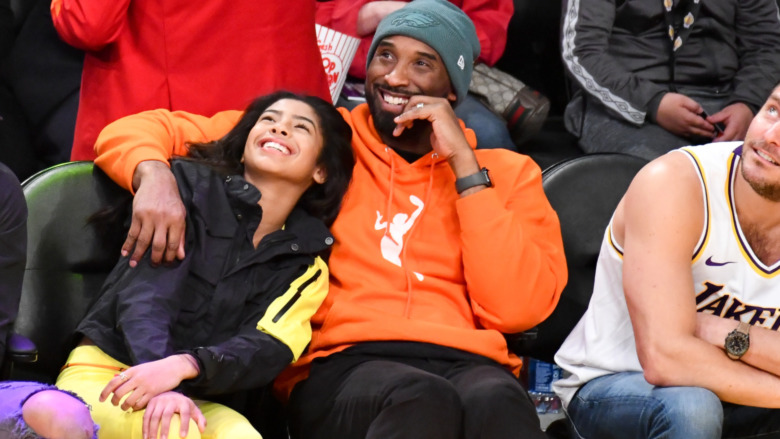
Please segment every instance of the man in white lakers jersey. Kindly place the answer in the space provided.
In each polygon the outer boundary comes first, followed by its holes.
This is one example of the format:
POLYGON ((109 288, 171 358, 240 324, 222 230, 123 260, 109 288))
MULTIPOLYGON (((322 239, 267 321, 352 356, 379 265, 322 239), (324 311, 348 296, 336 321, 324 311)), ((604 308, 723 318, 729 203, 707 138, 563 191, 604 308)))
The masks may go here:
POLYGON ((588 310, 559 350, 555 359, 570 375, 555 386, 582 438, 780 438, 780 323, 780 85, 752 121, 744 143, 732 142, 682 148, 654 160, 638 173, 618 207, 605 234, 598 263, 593 294, 588 310))

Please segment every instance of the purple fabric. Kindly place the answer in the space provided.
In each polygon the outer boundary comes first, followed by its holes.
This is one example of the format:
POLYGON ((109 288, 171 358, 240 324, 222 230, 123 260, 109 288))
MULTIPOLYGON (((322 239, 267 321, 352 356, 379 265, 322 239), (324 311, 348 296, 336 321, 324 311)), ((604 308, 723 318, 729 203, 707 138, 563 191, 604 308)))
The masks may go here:
MULTIPOLYGON (((34 382, 14 381, 2 381, 0 384, 0 439, 35 439, 42 438, 33 431, 25 422, 22 415, 22 407, 27 400, 36 393, 47 390, 56 390, 67 394, 83 402, 78 396, 70 392, 64 391, 59 389, 53 385, 34 382)), ((92 439, 97 439, 98 426, 96 424, 92 439)))

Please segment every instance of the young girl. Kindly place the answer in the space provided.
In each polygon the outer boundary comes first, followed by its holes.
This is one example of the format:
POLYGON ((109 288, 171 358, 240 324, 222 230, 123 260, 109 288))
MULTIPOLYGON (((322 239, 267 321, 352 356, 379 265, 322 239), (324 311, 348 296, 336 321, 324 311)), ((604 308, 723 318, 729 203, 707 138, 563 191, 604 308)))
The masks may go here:
POLYGON ((309 320, 327 294, 328 268, 319 256, 334 243, 326 227, 334 221, 355 163, 350 145, 351 129, 332 106, 321 99, 282 92, 260 98, 250 105, 237 125, 219 141, 190 145, 189 157, 175 160, 170 164, 187 211, 185 258, 171 265, 153 267, 148 252, 137 266, 131 267, 124 256, 106 280, 101 295, 76 330, 84 338, 71 354, 56 383, 60 388, 74 391, 90 404, 102 438, 155 438, 182 437, 260 438, 245 418, 227 407, 198 399, 269 384, 285 366, 300 356, 311 336, 309 320))

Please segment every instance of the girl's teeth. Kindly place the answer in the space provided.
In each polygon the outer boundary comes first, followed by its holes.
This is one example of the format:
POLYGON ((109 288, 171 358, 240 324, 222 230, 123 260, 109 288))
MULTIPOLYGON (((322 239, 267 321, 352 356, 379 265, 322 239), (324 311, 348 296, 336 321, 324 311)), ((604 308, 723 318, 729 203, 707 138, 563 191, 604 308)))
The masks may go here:
POLYGON ((269 148, 274 149, 286 154, 287 153, 287 149, 283 147, 279 144, 275 142, 266 142, 263 146, 267 148, 269 148))

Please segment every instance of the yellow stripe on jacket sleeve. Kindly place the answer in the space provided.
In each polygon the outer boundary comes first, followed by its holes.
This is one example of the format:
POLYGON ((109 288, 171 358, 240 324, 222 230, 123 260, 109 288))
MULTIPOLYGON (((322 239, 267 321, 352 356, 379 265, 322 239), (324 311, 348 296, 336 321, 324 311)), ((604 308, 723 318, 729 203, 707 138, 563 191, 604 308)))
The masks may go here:
POLYGON ((289 347, 293 354, 293 361, 297 360, 311 340, 311 331, 310 319, 323 302, 328 291, 328 284, 329 273, 326 263, 318 256, 303 275, 293 281, 286 292, 272 302, 262 319, 258 322, 257 329, 266 333, 281 341, 289 347))

